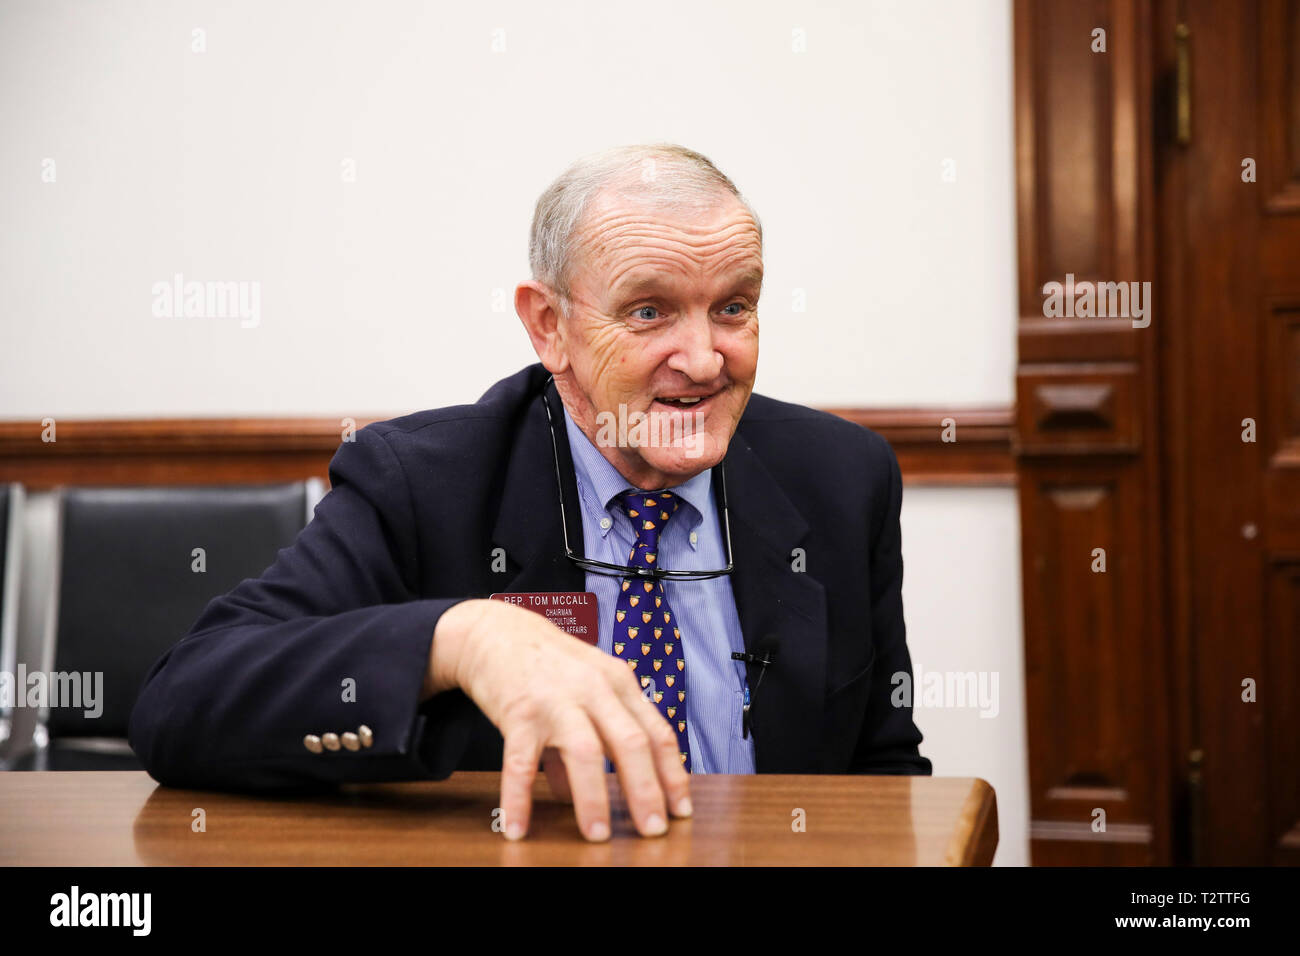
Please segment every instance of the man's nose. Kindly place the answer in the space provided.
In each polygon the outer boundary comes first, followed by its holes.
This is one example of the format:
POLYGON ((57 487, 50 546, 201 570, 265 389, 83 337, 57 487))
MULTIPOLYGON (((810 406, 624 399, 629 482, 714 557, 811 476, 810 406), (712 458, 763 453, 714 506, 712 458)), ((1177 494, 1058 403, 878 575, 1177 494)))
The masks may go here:
POLYGON ((676 323, 674 330, 675 348, 667 363, 670 368, 685 375, 693 381, 702 383, 714 381, 722 369, 724 361, 722 354, 715 348, 714 338, 715 328, 706 313, 693 314, 676 323))

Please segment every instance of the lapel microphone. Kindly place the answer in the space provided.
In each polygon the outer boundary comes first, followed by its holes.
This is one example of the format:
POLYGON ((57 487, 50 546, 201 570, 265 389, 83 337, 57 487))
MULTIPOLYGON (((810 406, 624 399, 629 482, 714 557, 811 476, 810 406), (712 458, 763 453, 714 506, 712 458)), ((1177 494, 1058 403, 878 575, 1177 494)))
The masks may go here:
POLYGON ((757 640, 754 653, 732 652, 731 659, 743 661, 747 664, 757 664, 759 671, 752 692, 747 691, 743 709, 743 738, 748 739, 751 733, 752 721, 752 709, 757 700, 757 694, 767 667, 774 663, 779 649, 780 637, 770 633, 757 640))

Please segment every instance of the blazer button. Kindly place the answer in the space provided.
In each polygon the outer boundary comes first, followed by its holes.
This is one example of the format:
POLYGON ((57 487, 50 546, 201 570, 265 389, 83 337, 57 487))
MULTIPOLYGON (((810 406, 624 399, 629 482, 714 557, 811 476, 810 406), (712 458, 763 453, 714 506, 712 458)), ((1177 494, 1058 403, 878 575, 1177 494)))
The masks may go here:
POLYGON ((364 724, 358 727, 357 734, 361 743, 364 747, 369 748, 373 746, 373 733, 369 727, 364 724))
POLYGON ((311 752, 315 754, 320 754, 323 750, 321 738, 313 734, 309 734, 304 737, 303 742, 304 746, 311 752))
POLYGON ((352 732, 345 732, 341 737, 342 744, 348 751, 356 751, 360 749, 360 743, 358 735, 352 732))
POLYGON ((325 748, 331 751, 336 751, 340 749, 340 741, 338 735, 332 732, 322 735, 321 740, 325 748))

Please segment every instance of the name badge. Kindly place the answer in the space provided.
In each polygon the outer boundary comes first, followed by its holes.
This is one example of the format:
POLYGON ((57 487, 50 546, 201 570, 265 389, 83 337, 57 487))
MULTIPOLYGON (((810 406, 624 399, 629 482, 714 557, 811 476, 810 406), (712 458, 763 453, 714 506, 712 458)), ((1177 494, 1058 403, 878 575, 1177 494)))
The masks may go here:
POLYGON ((598 626, 599 612, 597 596, 592 592, 526 592, 510 593, 498 592, 490 595, 489 599, 517 605, 541 614, 562 630, 594 646, 598 646, 599 631, 598 626))

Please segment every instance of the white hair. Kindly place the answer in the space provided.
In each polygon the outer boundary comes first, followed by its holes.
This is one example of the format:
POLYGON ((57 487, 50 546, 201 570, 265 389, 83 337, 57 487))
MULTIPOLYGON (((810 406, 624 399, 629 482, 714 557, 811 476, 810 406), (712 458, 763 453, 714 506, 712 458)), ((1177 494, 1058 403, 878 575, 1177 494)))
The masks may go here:
POLYGON ((541 194, 536 205, 530 235, 529 260, 534 279, 551 287, 559 296, 562 314, 569 315, 571 267, 585 212, 593 199, 607 189, 616 189, 623 196, 660 205, 704 209, 716 203, 721 192, 739 199, 755 222, 761 244, 762 230, 757 214, 728 177, 704 155, 675 144, 661 143, 618 147, 586 156, 573 163, 541 194))

